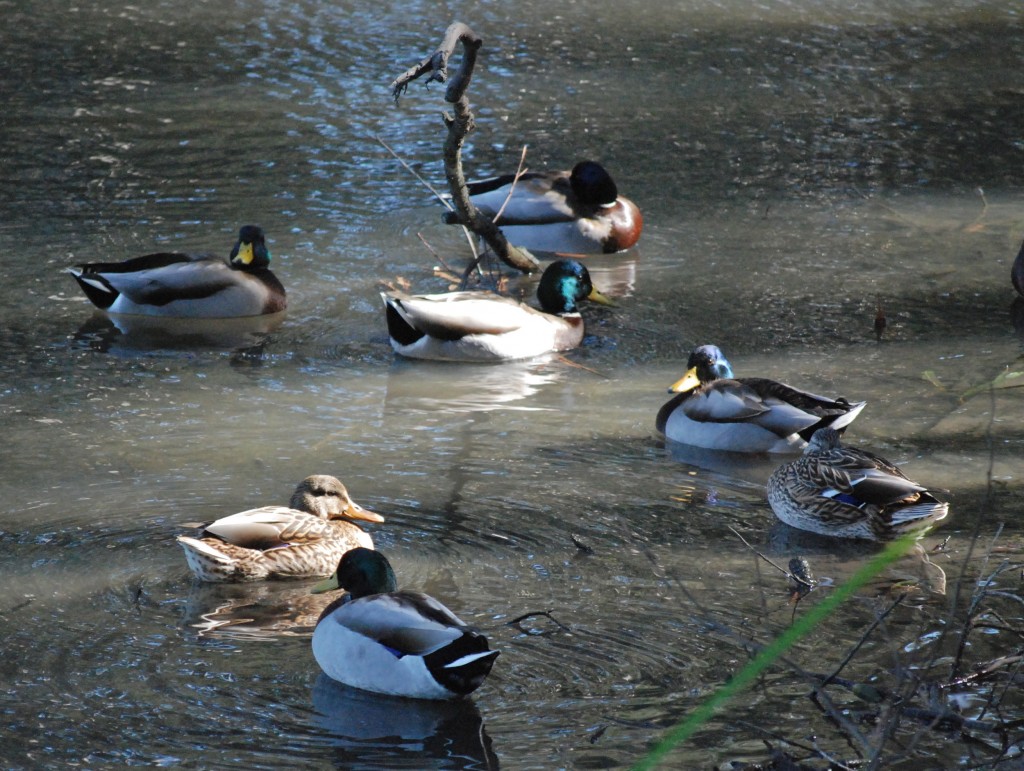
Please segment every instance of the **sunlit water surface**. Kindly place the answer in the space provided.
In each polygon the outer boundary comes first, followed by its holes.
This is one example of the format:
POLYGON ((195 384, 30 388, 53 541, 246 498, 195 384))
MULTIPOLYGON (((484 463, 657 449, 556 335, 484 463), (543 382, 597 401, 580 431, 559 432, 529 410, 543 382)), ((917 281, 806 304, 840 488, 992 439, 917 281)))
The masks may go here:
MULTIPOLYGON (((781 563, 803 553, 826 583, 847 577, 872 550, 803 540, 775 523, 762 491, 775 460, 705 457, 658 441, 653 418, 695 343, 718 342, 740 374, 778 377, 808 389, 870 401, 847 439, 885 453, 919 480, 951 491, 952 517, 927 543, 951 540, 937 562, 956 577, 976 527, 988 538, 1003 521, 1008 559, 1019 559, 1023 406, 1018 391, 970 392, 1020 363, 1007 274, 1023 231, 1024 31, 1016 2, 869 3, 600 2, 491 4, 375 3, 116 3, 5 3, 0 244, 6 274, 0 312, 3 634, 0 756, 6 767, 160 765, 193 767, 530 768, 627 766, 747 660, 746 639, 768 640, 791 620, 785 580, 737 537, 781 563), (617 309, 587 309, 588 339, 570 358, 488 367, 398 361, 388 348, 378 293, 383 281, 409 280, 417 291, 443 291, 420 235, 459 270, 468 258, 464 238, 440 223, 440 208, 376 137, 439 185, 442 88, 414 86, 396 106, 387 83, 435 46, 450 19, 468 21, 486 40, 471 94, 479 123, 465 156, 475 176, 512 169, 525 143, 530 168, 567 167, 584 156, 602 160, 645 213, 646 230, 636 251, 587 261, 597 285, 618 297, 617 309), (403 703, 348 690, 319 676, 307 639, 320 605, 303 583, 211 588, 192 584, 174 537, 191 524, 264 503, 281 503, 308 473, 339 475, 359 501, 388 517, 372 533, 408 587, 430 591, 488 634, 503 656, 473 699, 450 705, 403 703), (167 328, 96 316, 62 267, 169 249, 227 252, 241 223, 262 224, 291 303, 284 319, 167 328), (880 342, 872 330, 879 308, 888 322, 880 342)), ((674 756, 684 767, 765 756, 759 727, 798 739, 810 733, 806 684, 774 674, 674 756)), ((801 649, 812 670, 854 643, 875 614, 870 592, 801 649)), ((887 640, 907 648, 945 609, 938 594, 890 616, 887 640)), ((935 736, 921 750, 940 766, 964 760, 935 736)), ((887 580, 919 569, 912 559, 887 580)))

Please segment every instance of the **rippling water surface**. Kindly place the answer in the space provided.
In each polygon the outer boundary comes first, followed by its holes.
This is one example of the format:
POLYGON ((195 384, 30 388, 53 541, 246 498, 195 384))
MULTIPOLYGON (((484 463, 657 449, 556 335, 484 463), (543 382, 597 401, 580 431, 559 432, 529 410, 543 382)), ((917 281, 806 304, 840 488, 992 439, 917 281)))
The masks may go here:
MULTIPOLYGON (((531 768, 628 766, 748 659, 748 640, 768 640, 792 619, 785 579, 750 548, 781 563, 802 553, 826 584, 848 577, 872 550, 806 540, 776 524, 762 492, 775 460, 707 457, 661 442, 653 418, 695 343, 718 342, 741 374, 783 378, 801 387, 870 401, 847 438, 903 463, 912 477, 951 491, 953 516, 927 545, 950 536, 946 554, 931 558, 953 577, 980 569, 967 550, 976 527, 988 539, 1001 521, 1007 560, 1018 561, 1024 412, 1017 391, 969 392, 1021 363, 1008 270, 1023 234, 1024 27, 1016 2, 815 3, 637 2, 386 4, 360 2, 5 3, 0 240, 6 278, 0 308, 0 547, 4 593, 0 756, 6 767, 162 765, 190 767, 531 768), (602 160, 644 212, 645 231, 636 251, 587 261, 597 285, 617 297, 618 308, 587 309, 586 343, 567 358, 489 367, 398 361, 389 350, 378 294, 383 281, 409 280, 416 291, 443 291, 424 240, 458 270, 468 257, 463 237, 440 223, 440 208, 377 139, 439 185, 442 89, 415 85, 396 106, 387 84, 435 46, 452 18, 469 22, 486 40, 471 95, 479 123, 465 154, 474 176, 513 169, 524 143, 530 168, 567 167, 584 156, 602 160), (430 592, 485 631, 502 654, 489 681, 466 703, 421 705, 355 692, 319 676, 307 639, 322 602, 303 584, 194 586, 173 538, 193 523, 286 498, 309 473, 337 474, 360 502, 387 516, 372 532, 406 586, 430 592), (240 224, 262 224, 291 305, 284 318, 171 328, 95 315, 62 267, 160 250, 228 251, 240 224), (879 307, 889 323, 880 342, 872 331, 879 307)), ((807 684, 783 672, 768 676, 675 756, 678 767, 706 767, 733 758, 764 759, 763 730, 797 739, 831 729, 806 701, 807 684)), ((800 649, 805 668, 832 668, 873 618, 888 584, 935 569, 911 557, 800 649)), ((905 651, 908 666, 946 606, 936 594, 898 608, 865 670, 891 668, 890 647, 905 651)), ((939 766, 965 761, 938 736, 926 736, 919 751, 939 766)), ((993 632, 992 656, 1010 645, 993 632)))

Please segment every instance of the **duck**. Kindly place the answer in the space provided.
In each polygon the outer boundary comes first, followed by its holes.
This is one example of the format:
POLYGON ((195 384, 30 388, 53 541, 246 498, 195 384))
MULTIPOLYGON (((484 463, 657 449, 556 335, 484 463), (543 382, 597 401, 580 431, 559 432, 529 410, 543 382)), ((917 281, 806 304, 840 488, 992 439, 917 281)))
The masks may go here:
POLYGON ((394 570, 384 555, 370 548, 357 548, 343 554, 334 575, 312 588, 314 593, 344 589, 347 593, 326 607, 317 622, 312 639, 313 655, 323 672, 334 680, 362 690, 411 698, 440 700, 465 696, 478 688, 490 672, 499 651, 490 649, 486 636, 468 626, 437 600, 423 593, 398 590, 394 570))
POLYGON ((563 259, 553 262, 544 270, 537 289, 540 311, 516 300, 484 291, 462 291, 428 295, 410 295, 396 291, 382 292, 390 343, 396 353, 411 358, 451 361, 509 361, 569 350, 580 345, 584 335, 584 323, 577 304, 585 299, 606 305, 614 304, 592 285, 587 269, 579 261, 563 259))
MULTIPOLYGON (((614 253, 629 249, 638 242, 643 226, 642 214, 636 204, 620 194, 614 181, 603 165, 591 160, 578 162, 570 171, 527 172, 518 177, 507 175, 469 183, 467 187, 471 201, 482 213, 494 219, 510 242, 526 249, 551 252, 614 253)), ((445 215, 448 224, 459 224, 460 220, 453 211, 445 215)))
POLYGON ((267 579, 324 577, 331 574, 342 554, 355 547, 373 547, 372 537, 350 520, 384 522, 384 517, 360 506, 352 500, 346 488, 337 478, 327 475, 314 475, 306 478, 297 486, 288 506, 266 506, 245 511, 221 518, 203 528, 197 536, 179 536, 177 540, 184 550, 187 563, 196 577, 206 582, 240 582, 267 579))
POLYGON ((928 489, 908 479, 894 464, 866 450, 841 445, 839 431, 827 426, 815 432, 800 458, 782 465, 770 475, 767 485, 767 497, 776 516, 789 526, 827 536, 878 541, 888 541, 908 533, 922 534, 948 515, 948 503, 940 500, 928 489))
POLYGON ((76 280, 88 299, 98 308, 109 313, 179 318, 230 318, 268 315, 284 311, 287 305, 285 289, 269 268, 271 258, 262 228, 247 224, 240 229, 238 239, 227 260, 215 256, 178 253, 154 253, 118 262, 97 262, 80 264, 66 269, 76 280))
POLYGON ((803 449, 815 431, 828 425, 841 431, 852 422, 866 405, 865 401, 852 403, 841 397, 835 399, 810 393, 773 380, 761 378, 734 378, 731 365, 717 346, 708 344, 696 347, 689 356, 686 374, 669 388, 669 392, 678 394, 662 406, 656 417, 657 430, 673 441, 707 449, 751 453, 776 453, 797 452, 803 449))

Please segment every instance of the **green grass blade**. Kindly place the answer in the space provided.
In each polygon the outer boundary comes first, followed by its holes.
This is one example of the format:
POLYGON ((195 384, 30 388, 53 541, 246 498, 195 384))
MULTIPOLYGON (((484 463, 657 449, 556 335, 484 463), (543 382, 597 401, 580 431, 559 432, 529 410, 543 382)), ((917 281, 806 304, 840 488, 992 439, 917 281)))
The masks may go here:
POLYGON ((859 569, 849 580, 799 618, 773 641, 764 648, 730 680, 665 735, 634 768, 638 771, 646 771, 655 767, 678 745, 690 738, 711 718, 715 711, 748 685, 799 640, 835 611, 838 606, 891 564, 906 554, 916 542, 916 535, 909 534, 893 542, 859 569))

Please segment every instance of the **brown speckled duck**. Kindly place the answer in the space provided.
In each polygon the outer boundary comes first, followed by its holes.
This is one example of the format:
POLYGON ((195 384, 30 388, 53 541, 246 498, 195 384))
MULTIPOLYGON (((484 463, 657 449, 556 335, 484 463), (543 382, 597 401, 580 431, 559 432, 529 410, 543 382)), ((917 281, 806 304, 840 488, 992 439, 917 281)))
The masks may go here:
POLYGON ((274 578, 305 578, 329 576, 336 568, 340 557, 350 549, 358 547, 373 548, 371 536, 349 520, 384 522, 383 517, 356 504, 338 478, 326 475, 314 475, 303 480, 295 490, 289 506, 268 506, 245 511, 219 519, 204 528, 197 537, 179 536, 177 540, 184 550, 190 569, 201 580, 213 582, 235 582, 274 578))
POLYGON ((888 541, 910 532, 923 532, 948 515, 948 504, 939 500, 926 488, 911 481, 892 463, 868 451, 841 445, 838 432, 830 427, 817 430, 801 457, 778 468, 770 477, 767 486, 767 497, 773 510, 780 520, 793 527, 828 536, 888 541))

